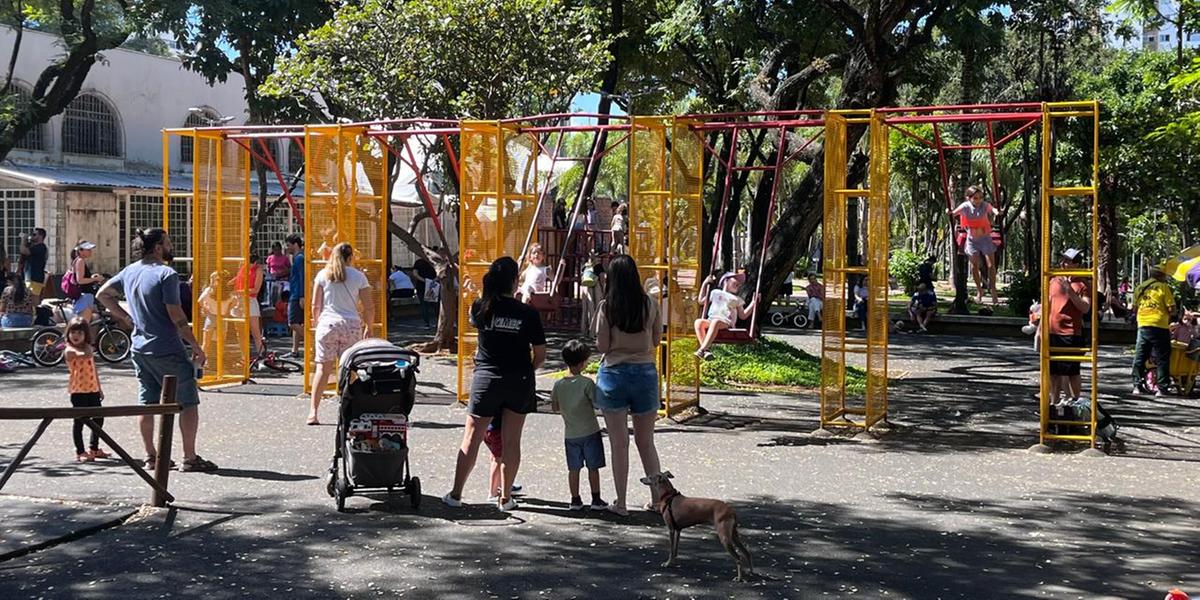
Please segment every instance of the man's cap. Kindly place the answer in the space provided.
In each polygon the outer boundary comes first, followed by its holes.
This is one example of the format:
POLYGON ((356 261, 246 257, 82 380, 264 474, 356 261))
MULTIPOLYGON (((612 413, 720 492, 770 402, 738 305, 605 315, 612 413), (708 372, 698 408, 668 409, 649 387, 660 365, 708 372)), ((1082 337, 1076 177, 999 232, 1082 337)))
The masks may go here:
POLYGON ((1084 254, 1082 250, 1075 248, 1070 248, 1062 252, 1062 256, 1067 259, 1074 262, 1079 260, 1084 254))

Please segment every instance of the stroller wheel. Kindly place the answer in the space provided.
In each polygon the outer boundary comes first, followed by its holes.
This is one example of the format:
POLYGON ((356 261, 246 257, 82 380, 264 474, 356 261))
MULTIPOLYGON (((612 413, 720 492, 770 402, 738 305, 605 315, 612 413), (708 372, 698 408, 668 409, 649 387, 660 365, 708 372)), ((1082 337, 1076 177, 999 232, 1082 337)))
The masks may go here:
POLYGON ((326 492, 330 497, 334 497, 336 492, 335 488, 336 472, 336 467, 330 469, 326 479, 326 492))
POLYGON ((346 498, 351 495, 351 491, 345 479, 341 477, 337 477, 335 484, 335 491, 334 496, 338 513, 339 512, 345 512, 345 506, 346 498))
POLYGON ((421 501, 421 487, 419 477, 412 477, 407 485, 407 489, 413 509, 418 509, 421 501))

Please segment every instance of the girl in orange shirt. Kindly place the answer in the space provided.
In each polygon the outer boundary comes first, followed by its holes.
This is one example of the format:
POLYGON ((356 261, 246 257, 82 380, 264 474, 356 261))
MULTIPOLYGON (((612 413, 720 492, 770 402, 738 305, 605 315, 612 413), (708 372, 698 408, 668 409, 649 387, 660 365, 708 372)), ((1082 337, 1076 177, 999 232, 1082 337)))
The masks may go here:
MULTIPOLYGON (((91 329, 88 323, 80 317, 75 317, 69 323, 66 329, 66 344, 64 357, 68 367, 69 374, 68 389, 72 406, 77 407, 99 407, 104 396, 100 386, 94 360, 91 329)), ((109 454, 99 448, 99 436, 94 430, 90 435, 90 450, 84 450, 82 431, 84 427, 84 420, 76 419, 73 428, 73 437, 78 462, 91 462, 98 458, 109 458, 109 454)), ((94 418, 95 423, 103 427, 103 418, 94 418)))

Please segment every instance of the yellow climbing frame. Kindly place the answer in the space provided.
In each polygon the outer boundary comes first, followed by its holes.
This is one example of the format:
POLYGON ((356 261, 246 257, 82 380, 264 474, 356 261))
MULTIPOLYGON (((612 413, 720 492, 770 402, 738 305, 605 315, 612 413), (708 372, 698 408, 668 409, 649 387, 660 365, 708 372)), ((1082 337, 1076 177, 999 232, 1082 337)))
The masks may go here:
MULTIPOLYGON (((315 368, 315 322, 311 313, 314 277, 325 266, 332 248, 339 243, 348 241, 354 249, 353 266, 363 271, 370 283, 374 309, 370 324, 370 336, 387 339, 387 240, 390 205, 387 192, 387 150, 383 141, 368 137, 366 125, 310 125, 305 128, 305 202, 304 211, 305 269, 305 293, 304 297, 305 331, 304 390, 309 393, 315 368)), ((327 390, 334 390, 337 378, 331 377, 327 390)))
POLYGON ((468 400, 478 333, 469 320, 471 305, 481 294, 483 277, 493 261, 503 256, 519 257, 532 228, 536 240, 536 217, 538 181, 537 150, 529 136, 518 132, 517 125, 492 121, 462 121, 460 125, 460 160, 459 271, 461 280, 458 315, 458 401, 464 403, 468 400))
POLYGON ((1062 277, 1085 279, 1091 291, 1090 340, 1085 348, 1051 347, 1049 327, 1040 328, 1040 442, 1055 441, 1086 442, 1094 448, 1097 433, 1096 429, 1099 375, 1098 350, 1099 318, 1098 303, 1098 288, 1099 224, 1099 103, 1095 101, 1043 103, 1042 110, 1041 224, 1041 303, 1044 315, 1050 305, 1049 293, 1054 279, 1062 277), (1087 266, 1076 269, 1060 269, 1054 259, 1063 249, 1054 243, 1052 223, 1054 201, 1061 197, 1068 203, 1085 202, 1091 214, 1091 244, 1087 257, 1087 266), (1089 421, 1053 420, 1050 409, 1050 366, 1052 362, 1074 362, 1091 366, 1089 393, 1091 407, 1089 421), (1071 185, 1059 185, 1053 149, 1056 142, 1056 126, 1085 125, 1091 125, 1092 145, 1090 178, 1085 177, 1071 185), (1083 427, 1086 433, 1051 433, 1059 427, 1083 427))
POLYGON ((630 139, 629 254, 637 263, 645 289, 660 306, 665 332, 656 361, 660 375, 660 415, 674 415, 687 408, 699 405, 699 364, 694 354, 695 344, 693 324, 699 313, 697 298, 700 283, 701 225, 703 145, 701 139, 688 128, 690 121, 672 117, 632 117, 630 139))
POLYGON ((889 205, 888 186, 888 136, 883 120, 872 111, 862 110, 829 111, 825 117, 824 207, 823 214, 823 267, 825 290, 823 313, 820 406, 820 426, 870 428, 887 418, 888 288, 889 205), (853 127, 867 127, 870 144, 869 188, 848 188, 849 130, 853 127), (865 335, 850 335, 846 329, 847 296, 854 280, 865 275, 869 294, 865 335), (864 266, 847 256, 847 237, 859 233, 848 229, 848 207, 851 197, 865 203, 864 266), (867 379, 865 393, 862 398, 846 393, 846 372, 852 357, 863 354, 867 379))
POLYGON ((176 248, 180 260, 192 260, 192 280, 193 332, 208 357, 199 385, 205 387, 244 383, 249 378, 250 356, 250 331, 247 317, 249 302, 253 301, 244 290, 237 291, 233 281, 240 271, 248 270, 251 191, 251 158, 243 146, 225 137, 225 131, 209 129, 164 129, 163 146, 163 224, 169 233, 172 225, 169 219, 171 203, 192 201, 192 248, 176 248), (191 138, 193 146, 192 193, 171 192, 170 152, 173 137, 191 138), (201 303, 199 299, 205 288, 211 286, 212 301, 201 303))

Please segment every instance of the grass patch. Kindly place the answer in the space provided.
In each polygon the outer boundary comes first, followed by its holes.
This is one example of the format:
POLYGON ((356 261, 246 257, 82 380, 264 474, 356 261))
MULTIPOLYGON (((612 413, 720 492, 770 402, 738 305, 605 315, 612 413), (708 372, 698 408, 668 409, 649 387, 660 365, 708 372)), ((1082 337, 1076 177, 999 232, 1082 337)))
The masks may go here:
MULTIPOLYGON (((700 384, 705 387, 729 389, 744 388, 817 388, 820 384, 820 358, 778 339, 762 337, 755 341, 747 344, 719 344, 713 348, 714 359, 700 363, 700 384)), ((671 351, 678 363, 688 365, 697 346, 695 339, 681 339, 672 344, 671 351)), ((866 379, 863 369, 847 368, 847 392, 861 395, 865 390, 866 379)), ((675 373, 679 383, 686 385, 694 375, 694 371, 684 369, 675 373)), ((599 360, 594 360, 585 368, 585 374, 594 375, 598 372, 599 360)), ((566 369, 550 375, 556 379, 569 375, 566 369)))

